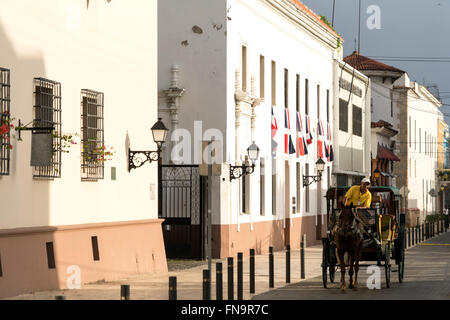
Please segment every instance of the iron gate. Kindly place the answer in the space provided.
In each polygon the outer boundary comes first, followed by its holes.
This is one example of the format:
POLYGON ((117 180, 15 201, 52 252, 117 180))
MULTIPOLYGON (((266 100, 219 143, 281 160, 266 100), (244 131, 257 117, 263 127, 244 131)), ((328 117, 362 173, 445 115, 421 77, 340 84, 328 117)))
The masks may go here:
POLYGON ((167 258, 179 258, 200 259, 204 259, 204 253, 202 241, 203 237, 203 229, 202 190, 201 178, 199 174, 199 169, 197 165, 162 165, 162 215, 160 218, 166 219, 163 223, 163 234, 167 258))

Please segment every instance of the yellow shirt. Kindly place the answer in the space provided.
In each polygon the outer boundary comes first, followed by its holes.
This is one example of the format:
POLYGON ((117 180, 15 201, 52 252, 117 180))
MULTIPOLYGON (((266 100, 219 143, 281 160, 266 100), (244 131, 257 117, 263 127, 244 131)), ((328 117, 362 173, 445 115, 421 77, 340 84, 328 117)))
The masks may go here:
POLYGON ((365 207, 370 207, 372 198, 372 196, 369 190, 368 189, 365 193, 361 194, 359 185, 355 185, 357 186, 352 186, 347 192, 345 196, 348 199, 349 203, 353 203, 354 206, 365 207))

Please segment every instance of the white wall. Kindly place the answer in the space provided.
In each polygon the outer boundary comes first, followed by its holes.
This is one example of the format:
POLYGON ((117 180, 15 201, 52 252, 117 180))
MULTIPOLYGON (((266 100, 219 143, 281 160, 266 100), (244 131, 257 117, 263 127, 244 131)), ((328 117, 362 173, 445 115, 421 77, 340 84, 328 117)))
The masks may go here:
POLYGON ((411 83, 415 90, 410 90, 408 97, 408 132, 409 130, 409 123, 411 120, 411 133, 407 138, 408 154, 409 168, 408 173, 409 203, 409 207, 418 207, 423 212, 431 213, 434 208, 435 199, 431 197, 428 193, 432 188, 436 189, 435 172, 437 168, 437 123, 439 111, 436 105, 429 100, 426 89, 419 84, 412 82, 411 83), (428 136, 425 144, 425 133, 428 136), (420 129, 421 139, 419 139, 419 131, 420 129))
POLYGON ((334 146, 335 154, 335 160, 333 164, 333 169, 335 173, 350 173, 361 175, 368 177, 370 174, 370 154, 371 150, 370 135, 370 91, 370 81, 366 76, 349 66, 340 63, 337 73, 337 82, 341 76, 345 80, 351 83, 353 80, 353 86, 360 89, 362 94, 361 97, 343 88, 338 87, 339 93, 335 99, 335 117, 334 134, 335 142, 334 146), (353 133, 353 105, 362 109, 362 132, 361 137, 353 133), (340 122, 339 103, 340 98, 348 104, 347 131, 342 130, 339 126, 340 122))
POLYGON ((80 91, 85 88, 104 92, 105 143, 116 150, 113 160, 105 164, 105 178, 96 182, 82 182, 80 175, 80 145, 72 147, 69 154, 62 154, 62 178, 51 181, 33 179, 30 163, 31 132, 22 132, 23 142, 13 141, 14 149, 11 155, 11 175, 0 178, 1 211, 0 228, 75 224, 157 218, 157 193, 154 200, 150 200, 149 187, 151 182, 157 187, 157 167, 154 163, 127 173, 126 145, 127 132, 132 149, 155 149, 149 129, 156 120, 157 48, 157 5, 156 1, 136 0, 132 5, 122 1, 91 1, 87 10, 86 1, 72 0, 61 1, 51 0, 33 1, 11 0, 3 1, 0 13, 0 40, 2 47, 0 54, 0 65, 11 70, 11 115, 27 124, 32 119, 33 97, 33 77, 42 77, 61 82, 62 98, 62 131, 69 133, 80 132, 80 91), (112 166, 117 167, 117 181, 111 181, 110 171, 112 166))
MULTIPOLYGON (((265 56, 265 102, 256 108, 255 142, 261 149, 261 157, 265 158, 266 175, 265 180, 265 216, 260 216, 260 197, 259 182, 260 178, 258 170, 250 176, 252 186, 250 215, 241 215, 238 202, 233 199, 239 199, 239 187, 237 182, 233 182, 232 195, 233 202, 231 208, 221 220, 225 223, 240 223, 272 220, 272 192, 271 185, 273 169, 271 163, 271 61, 276 61, 276 104, 274 110, 279 129, 276 138, 278 143, 277 162, 277 219, 283 219, 285 215, 285 172, 285 160, 289 160, 290 174, 290 200, 296 193, 295 162, 300 161, 303 175, 305 162, 310 163, 310 174, 314 174, 314 164, 316 160, 316 135, 314 131, 314 143, 308 146, 309 155, 297 159, 295 155, 288 156, 284 154, 284 68, 289 70, 289 101, 291 134, 295 144, 296 117, 296 74, 300 74, 300 109, 305 120, 305 79, 309 78, 309 107, 311 119, 311 126, 315 129, 317 125, 316 85, 320 83, 321 119, 326 127, 326 89, 330 90, 330 122, 333 117, 332 109, 333 93, 333 50, 322 42, 312 36, 277 12, 264 1, 253 1, 229 0, 227 7, 231 7, 228 15, 233 19, 227 23, 228 34, 227 57, 227 119, 228 125, 227 138, 227 160, 234 162, 235 157, 234 132, 235 115, 234 110, 235 70, 241 68, 241 44, 247 45, 247 75, 249 89, 251 76, 255 76, 256 95, 259 96, 260 66, 260 55, 265 56)), ((300 203, 302 208, 300 213, 293 216, 316 215, 316 182, 310 186, 310 212, 305 211, 304 187, 302 187, 300 203)), ((247 127, 244 133, 239 135, 240 141, 239 152, 242 156, 250 143, 250 131, 247 127)), ((322 184, 323 196, 327 186, 326 177, 322 184)), ((325 213, 325 202, 323 201, 321 213, 325 213)))

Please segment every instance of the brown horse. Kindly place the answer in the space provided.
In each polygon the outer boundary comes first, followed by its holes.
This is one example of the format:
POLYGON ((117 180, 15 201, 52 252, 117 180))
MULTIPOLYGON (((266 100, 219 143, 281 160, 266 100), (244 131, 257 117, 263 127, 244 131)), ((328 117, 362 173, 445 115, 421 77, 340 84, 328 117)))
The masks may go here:
POLYGON ((339 221, 334 231, 334 236, 337 252, 339 258, 341 273, 340 289, 345 292, 345 272, 346 262, 344 258, 347 252, 349 263, 348 261, 349 271, 349 288, 356 290, 358 285, 357 276, 359 268, 359 262, 361 257, 361 253, 363 240, 362 230, 359 223, 355 220, 355 216, 353 206, 348 207, 343 207, 339 217, 339 221), (352 276, 355 268, 355 281, 353 282, 352 276))

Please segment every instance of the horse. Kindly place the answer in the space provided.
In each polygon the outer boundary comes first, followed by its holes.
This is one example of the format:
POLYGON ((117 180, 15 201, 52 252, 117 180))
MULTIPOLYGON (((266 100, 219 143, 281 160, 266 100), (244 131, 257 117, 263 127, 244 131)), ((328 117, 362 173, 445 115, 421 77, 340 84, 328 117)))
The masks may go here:
POLYGON ((353 206, 352 204, 351 206, 343 207, 340 215, 339 216, 339 221, 334 230, 334 237, 341 270, 341 275, 340 288, 344 293, 345 289, 345 271, 346 263, 344 257, 347 252, 349 263, 349 289, 357 290, 358 284, 357 278, 359 267, 359 263, 361 256, 363 237, 363 232, 360 225, 355 218, 353 206), (353 283, 353 275, 355 269, 355 280, 353 283))

